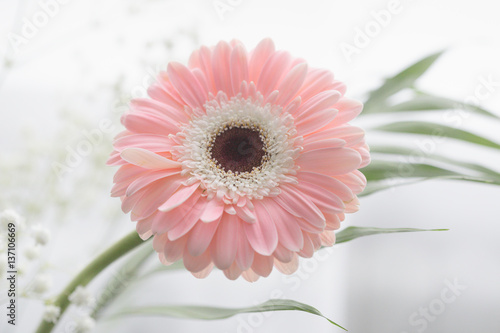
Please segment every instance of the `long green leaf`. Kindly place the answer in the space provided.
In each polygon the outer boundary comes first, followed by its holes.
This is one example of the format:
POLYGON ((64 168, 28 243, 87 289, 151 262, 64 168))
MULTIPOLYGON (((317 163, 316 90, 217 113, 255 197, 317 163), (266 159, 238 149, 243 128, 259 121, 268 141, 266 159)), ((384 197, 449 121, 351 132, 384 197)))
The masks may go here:
POLYGON ((139 277, 142 278, 146 278, 151 275, 158 273, 164 272, 168 272, 185 269, 185 267, 181 259, 167 266, 163 265, 160 265, 152 268, 148 271, 147 271, 139 277))
POLYGON ((406 88, 412 87, 417 79, 426 72, 433 63, 440 57, 443 52, 441 51, 426 57, 415 63, 402 71, 393 77, 386 80, 382 86, 371 92, 368 99, 366 100, 363 114, 374 113, 379 112, 384 109, 387 104, 386 101, 388 97, 406 88))
POLYGON ((426 93, 419 93, 407 101, 403 102, 384 108, 380 111, 392 112, 409 111, 419 111, 442 110, 451 110, 456 109, 469 110, 475 113, 497 119, 500 119, 500 117, 490 112, 483 108, 474 105, 456 101, 452 99, 433 95, 426 93))
POLYGON ((118 297, 138 275, 147 258, 154 252, 151 245, 151 242, 145 242, 140 248, 131 255, 113 275, 106 284, 97 300, 96 305, 91 313, 91 317, 98 319, 102 315, 102 311, 118 297))
POLYGON ((368 182, 366 187, 362 193, 358 194, 358 197, 366 196, 385 190, 401 186, 409 185, 425 181, 432 180, 458 180, 474 182, 488 184, 500 185, 500 182, 493 181, 487 178, 476 177, 463 175, 457 175, 455 176, 449 176, 431 177, 414 179, 410 180, 402 181, 396 183, 385 181, 372 181, 368 182))
POLYGON ((393 233, 411 232, 432 231, 446 231, 449 229, 428 229, 406 228, 386 228, 366 227, 362 227, 350 226, 343 230, 336 233, 336 244, 345 242, 350 241, 357 238, 371 235, 393 233))
MULTIPOLYGON (((457 166, 486 175, 492 180, 496 180, 500 181, 500 172, 491 169, 481 165, 475 163, 462 161, 435 154, 424 155, 425 158, 433 161, 445 163, 453 166, 457 166)), ((419 154, 419 150, 415 148, 406 147, 400 146, 392 146, 374 145, 370 145, 370 153, 377 153, 395 155, 401 155, 409 157, 412 156, 415 158, 420 158, 422 154, 419 154)))
POLYGON ((373 160, 368 166, 360 170, 364 174, 368 181, 377 181, 386 179, 401 178, 418 178, 431 177, 454 176, 462 176, 458 173, 453 171, 427 164, 415 164, 403 162, 391 161, 373 160))
POLYGON ((455 139, 496 149, 500 149, 500 144, 478 135, 470 132, 448 126, 435 123, 420 121, 401 121, 403 122, 398 122, 380 126, 375 128, 375 130, 390 132, 410 134, 415 134, 439 137, 446 137, 455 139))
POLYGON ((115 319, 124 316, 138 315, 141 316, 163 316, 168 317, 190 319, 213 320, 228 318, 238 314, 258 312, 281 311, 301 311, 316 315, 324 318, 334 325, 346 330, 343 327, 326 317, 319 311, 315 308, 306 304, 291 300, 283 299, 271 299, 259 305, 249 307, 237 308, 214 307, 208 306, 172 305, 167 305, 151 306, 127 308, 111 316, 110 319, 115 319))

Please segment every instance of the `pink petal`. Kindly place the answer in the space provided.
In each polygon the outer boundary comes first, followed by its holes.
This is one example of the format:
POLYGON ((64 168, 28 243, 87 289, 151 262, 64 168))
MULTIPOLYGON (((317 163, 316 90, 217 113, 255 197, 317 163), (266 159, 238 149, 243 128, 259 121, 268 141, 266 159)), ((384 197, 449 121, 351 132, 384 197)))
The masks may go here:
POLYGON ((315 251, 319 250, 321 247, 321 238, 320 240, 319 234, 309 234, 309 236, 312 242, 314 250, 315 251))
POLYGON ((295 185, 303 194, 307 195, 310 200, 323 212, 332 213, 339 213, 344 211, 345 206, 342 200, 336 195, 320 186, 313 184, 305 182, 299 182, 299 184, 295 185))
POLYGON ((272 215, 271 217, 265 208, 258 199, 254 203, 255 207, 255 211, 257 218, 255 223, 251 224, 244 224, 244 228, 250 244, 255 251, 260 254, 270 256, 274 251, 278 242, 278 236, 275 224, 272 215))
POLYGON ((231 71, 230 67, 231 61, 230 62, 231 54, 231 47, 227 42, 221 41, 215 47, 213 53, 212 61, 213 73, 216 91, 223 91, 229 97, 234 96, 232 83, 231 80, 231 71))
POLYGON ((296 162, 300 167, 302 171, 308 171, 325 174, 331 176, 344 174, 357 169, 361 162, 361 157, 357 151, 349 148, 326 148, 307 152, 301 154, 296 161, 296 162))
MULTIPOLYGON (((161 179, 156 181, 145 187, 146 191, 139 201, 134 205, 132 209, 133 213, 142 218, 146 217, 150 215, 157 210, 159 205, 175 192, 180 185, 182 181, 182 177, 178 175, 174 175, 165 179, 161 179)), ((135 193, 140 193, 141 189, 139 191, 135 193)))
POLYGON ((278 51, 271 55, 265 64, 259 77, 257 83, 257 88, 263 95, 265 97, 271 93, 272 91, 276 90, 280 81, 285 74, 289 67, 291 61, 291 57, 289 53, 285 51, 278 51))
POLYGON ((341 96, 339 92, 334 90, 329 90, 327 91, 323 91, 319 93, 310 99, 304 102, 299 108, 293 115, 297 120, 301 120, 305 117, 309 117, 314 114, 323 110, 328 109, 337 109, 337 103, 341 96))
POLYGON ((311 172, 301 171, 298 172, 296 177, 298 178, 300 182, 304 181, 324 188, 338 196, 338 197, 344 201, 351 201, 354 195, 350 188, 342 182, 332 177, 317 173, 311 172))
POLYGON ((353 213, 358 211, 359 209, 359 199, 356 197, 355 196, 352 200, 346 203, 345 213, 353 213))
POLYGON ((152 236, 152 230, 151 232, 152 223, 154 215, 153 215, 149 217, 141 220, 136 223, 136 230, 139 235, 141 239, 146 240, 152 236))
POLYGON ((301 89, 298 93, 299 96, 301 96, 304 102, 308 101, 309 99, 323 91, 333 89, 332 84, 334 76, 329 70, 317 69, 310 69, 307 74, 301 89))
POLYGON ((144 189, 138 191, 134 194, 130 196, 121 197, 122 201, 122 203, 121 207, 123 212, 126 213, 130 212, 134 206, 138 203, 143 196, 144 196, 148 189, 144 187, 144 189))
POLYGON ((252 224, 255 223, 256 219, 255 213, 252 208, 251 210, 249 206, 250 205, 246 205, 242 207, 237 206, 233 206, 235 210, 237 215, 243 220, 247 222, 252 224))
POLYGON ((138 167, 134 165, 127 164, 127 165, 122 166, 118 169, 113 178, 113 182, 118 183, 122 182, 126 182, 137 178, 140 174, 147 172, 147 171, 140 167, 138 167))
POLYGON ((122 159, 134 165, 149 169, 165 169, 178 168, 182 165, 179 162, 168 159, 152 152, 141 148, 127 148, 122 151, 120 155, 122 159))
POLYGON ((363 108, 363 104, 361 102, 343 97, 334 105, 339 111, 338 115, 329 125, 328 123, 328 128, 332 128, 346 123, 352 120, 358 116, 361 112, 363 108))
MULTIPOLYGON (((318 224, 315 225, 306 220, 302 218, 297 218, 296 221, 299 226, 302 230, 302 231, 306 231, 310 233, 317 233, 321 232, 326 228, 325 224, 318 225, 318 224)), ((326 216, 325 217, 325 219, 327 219, 326 215, 329 215, 326 213, 322 215, 326 216)))
POLYGON ((338 214, 331 214, 325 213, 325 216, 327 220, 325 229, 328 230, 336 230, 340 228, 341 222, 340 218, 339 218, 338 214))
POLYGON ((234 236, 238 235, 240 222, 237 216, 225 214, 221 219, 220 223, 211 246, 211 254, 215 266, 222 270, 229 268, 235 260, 238 247, 238 238, 234 236))
POLYGON ((187 199, 184 204, 168 212, 164 212, 158 211, 157 216, 154 220, 152 229, 154 233, 164 233, 169 231, 175 227, 183 222, 191 211, 191 207, 192 207, 196 204, 200 197, 201 193, 200 191, 196 192, 187 199))
POLYGON ((217 229, 219 224, 220 219, 212 223, 197 223, 189 233, 189 237, 187 243, 187 249, 192 256, 198 256, 205 252, 210 244, 217 229))
POLYGON ((272 40, 268 38, 266 38, 259 43, 252 52, 249 63, 249 75, 250 81, 257 82, 258 79, 261 73, 262 69, 264 65, 267 61, 270 56, 275 52, 275 48, 274 44, 272 40))
POLYGON ((297 253, 301 256, 306 258, 310 258, 314 255, 315 249, 314 251, 314 246, 308 233, 304 232, 303 234, 304 240, 304 247, 297 253))
POLYGON ((365 133, 361 128, 346 124, 338 127, 335 127, 327 130, 319 131, 313 134, 304 137, 304 144, 306 145, 314 142, 319 140, 332 139, 340 139, 346 142, 346 147, 351 147, 355 145, 364 141, 365 133))
POLYGON ((165 257, 168 262, 175 262, 179 260, 183 257, 184 250, 187 238, 186 237, 182 237, 178 239, 173 241, 169 240, 166 240, 163 250, 163 253, 165 257))
POLYGON ((173 145, 172 141, 166 136, 150 134, 136 134, 118 138, 113 144, 115 149, 120 152, 127 148, 139 148, 151 151, 152 152, 163 152, 170 151, 173 145))
POLYGON ((258 274, 253 271, 253 270, 250 269, 245 271, 242 274, 242 276, 246 281, 251 282, 256 282, 260 277, 258 274))
POLYGON ((242 274, 242 270, 235 264, 237 263, 233 263, 228 269, 226 269, 223 271, 226 277, 231 280, 235 280, 242 274))
POLYGON ((360 148, 356 147, 353 147, 360 153, 362 160, 362 161, 359 167, 359 169, 366 167, 371 161, 371 157, 368 146, 366 144, 365 146, 360 148))
POLYGON ((301 63, 292 68, 287 74, 280 84, 278 90, 280 93, 279 97, 276 103, 280 105, 285 106, 293 99, 301 87, 303 83, 307 73, 308 67, 306 63, 301 63))
POLYGON ((174 240, 179 238, 183 236, 191 230, 198 221, 207 203, 206 198, 201 196, 194 206, 192 206, 190 211, 185 217, 182 221, 175 226, 168 232, 168 236, 170 240, 174 240))
POLYGON ((196 273, 202 271, 210 265, 211 261, 211 257, 209 252, 208 251, 204 253, 199 256, 193 256, 188 252, 190 251, 184 251, 183 256, 183 263, 186 269, 191 272, 196 273))
POLYGON ((185 102, 193 109, 198 108, 202 108, 206 101, 208 96, 208 92, 204 90, 196 78, 188 68, 181 64, 174 62, 170 62, 167 68, 167 72, 173 85, 180 95, 185 102))
POLYGON ((235 94, 239 91, 242 81, 249 81, 247 52, 241 44, 237 44, 233 49, 231 55, 231 67, 230 67, 232 87, 235 94))
POLYGON ((149 113, 141 112, 125 113, 121 119, 122 124, 129 130, 134 133, 146 133, 162 135, 174 134, 178 133, 180 129, 177 122, 171 119, 164 115, 160 115, 149 113))
POLYGON ((199 219, 203 222, 208 223, 219 220, 223 214, 225 205, 223 201, 216 198, 211 199, 213 200, 209 200, 204 212, 203 213, 199 219))
POLYGON ((132 166, 137 169, 141 170, 141 172, 126 180, 118 182, 112 186, 111 195, 113 197, 121 197, 126 195, 127 188, 128 188, 130 183, 144 175, 146 175, 149 171, 149 170, 137 167, 136 166, 127 164, 126 166, 132 166))
POLYGON ((288 275, 292 274, 297 271, 297 270, 299 266, 299 259, 298 257, 295 253, 291 261, 286 263, 280 262, 279 260, 275 259, 274 266, 282 273, 288 275))
POLYGON ((251 267, 254 272, 259 275, 263 277, 267 277, 271 273, 273 266, 274 261, 274 257, 261 255, 257 252, 255 255, 254 261, 251 267))
POLYGON ((306 152, 319 149, 330 148, 337 148, 345 146, 346 142, 344 140, 338 139, 326 139, 322 140, 319 140, 307 143, 308 144, 303 144, 304 152, 306 152))
POLYGON ((366 185, 367 181, 364 175, 358 170, 357 170, 352 171, 352 172, 341 175, 336 175, 334 178, 338 179, 340 181, 350 188, 354 194, 356 194, 361 193, 364 189, 366 185))
POLYGON ((199 188, 199 183, 196 183, 190 186, 184 186, 182 187, 170 197, 169 197, 167 201, 162 204, 158 209, 164 212, 168 212, 184 203, 188 199, 189 199, 194 192, 199 188))
POLYGON ((191 272, 193 276, 199 279, 201 279, 205 278, 210 274, 213 269, 213 265, 214 266, 211 262, 207 267, 202 270, 198 272, 191 272))
POLYGON ((168 241, 167 235, 165 234, 160 235, 156 234, 154 236, 152 244, 153 248, 156 252, 163 252, 164 249, 166 244, 168 241))
POLYGON ((127 163, 126 162, 125 160, 124 162, 120 156, 120 153, 116 151, 113 151, 110 155, 109 159, 106 161, 106 165, 111 166, 121 166, 127 163))
POLYGON ((140 112, 152 113, 161 116, 165 116, 179 123, 185 123, 189 121, 188 116, 174 104, 174 107, 169 103, 166 104, 153 99, 143 98, 137 98, 132 100, 130 105, 132 110, 140 112))
POLYGON ((197 54, 194 53, 189 62, 189 66, 192 68, 196 67, 200 69, 205 75, 206 80, 209 91, 216 95, 217 92, 213 76, 212 65, 212 52, 207 46, 202 46, 197 54))
POLYGON ((168 177, 174 175, 180 174, 180 170, 176 169, 169 169, 167 170, 157 170, 148 172, 132 182, 131 182, 126 191, 126 195, 129 196, 135 193, 139 190, 152 183, 157 180, 168 177))
POLYGON ((160 85, 156 83, 153 83, 148 89, 148 94, 151 98, 164 104, 169 106, 169 107, 174 109, 178 112, 185 114, 183 110, 183 104, 179 103, 172 95, 165 91, 165 89, 160 85))
POLYGON ((334 243, 335 245, 335 234, 333 231, 325 230, 319 236, 321 240, 321 245, 324 246, 333 246, 334 243))
MULTIPOLYGON (((254 253, 255 253, 250 244, 246 235, 244 228, 240 227, 237 235, 234 237, 238 239, 238 248, 236 256, 236 262, 239 268, 244 271, 250 268, 251 264, 253 263, 254 253)), ((243 223, 240 220, 239 223, 243 223)))
POLYGON ((325 223, 325 218, 321 212, 305 195, 301 194, 299 190, 292 186, 288 185, 280 185, 281 192, 279 196, 272 198, 282 207, 292 214, 298 217, 302 217, 310 223, 318 226, 319 227, 323 227, 325 223))
POLYGON ((299 226, 296 222, 297 218, 289 213, 285 210, 273 200, 262 200, 262 203, 268 212, 274 219, 278 235, 279 242, 288 249, 293 251, 297 251, 302 248, 303 244, 303 240, 301 228, 299 226))
POLYGON ((161 71, 158 76, 157 81, 159 85, 169 97, 175 100, 175 104, 177 107, 177 105, 184 111, 186 104, 186 103, 180 95, 172 83, 166 71, 161 71))
POLYGON ((289 262, 293 259, 294 255, 294 252, 291 251, 280 244, 279 243, 274 253, 273 252, 273 256, 281 262, 285 263, 289 262))
POLYGON ((297 130, 297 134, 300 136, 304 136, 308 134, 313 133, 319 130, 325 126, 334 119, 338 112, 336 109, 323 109, 310 113, 304 114, 303 113, 304 117, 297 119, 295 123, 297 130))

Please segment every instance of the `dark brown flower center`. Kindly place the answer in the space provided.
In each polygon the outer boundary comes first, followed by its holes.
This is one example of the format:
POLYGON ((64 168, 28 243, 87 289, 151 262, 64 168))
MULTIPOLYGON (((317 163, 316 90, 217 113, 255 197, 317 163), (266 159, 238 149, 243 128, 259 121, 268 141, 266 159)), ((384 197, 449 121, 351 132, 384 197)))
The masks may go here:
POLYGON ((211 152, 211 158, 227 172, 231 171, 234 173, 250 172, 255 168, 261 166, 263 158, 266 153, 264 149, 264 144, 261 138, 261 133, 257 130, 246 128, 233 127, 225 130, 217 135, 213 142, 211 152))

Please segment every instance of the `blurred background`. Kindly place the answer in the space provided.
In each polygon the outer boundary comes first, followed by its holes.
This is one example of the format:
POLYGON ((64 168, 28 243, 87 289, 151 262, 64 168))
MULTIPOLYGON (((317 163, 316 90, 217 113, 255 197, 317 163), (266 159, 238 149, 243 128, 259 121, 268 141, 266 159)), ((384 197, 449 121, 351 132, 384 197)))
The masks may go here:
MULTIPOLYGON (((481 105, 499 116, 500 94, 499 3, 486 0, 406 0, 298 1, 228 0, 140 0, 37 0, 12 1, 0 0, 0 210, 13 209, 24 218, 25 230, 19 237, 20 289, 23 293, 18 315, 18 332, 33 332, 41 316, 44 300, 56 295, 63 285, 95 255, 135 227, 120 210, 120 201, 109 197, 114 169, 104 165, 114 135, 122 129, 119 119, 131 97, 143 97, 157 73, 173 60, 185 63, 194 48, 236 38, 251 49, 263 38, 272 37, 278 49, 287 49, 295 56, 305 58, 311 66, 327 68, 348 85, 348 95, 362 100, 386 78, 426 55, 446 49, 443 55, 417 84, 423 90, 462 101, 476 97, 481 105), (28 231, 37 224, 50 230, 50 242, 35 249, 28 231), (60 168, 85 139, 92 141, 87 153, 71 161, 72 166, 62 173, 60 168), (109 129, 89 139, 104 122, 109 129)), ((338 245, 312 259, 303 261, 297 273, 288 277, 274 271, 269 278, 251 284, 243 280, 229 281, 218 271, 199 281, 185 271, 155 273, 132 285, 107 311, 130 305, 197 304, 235 307, 259 304, 272 297, 287 298, 310 304, 354 333, 469 332, 500 332, 500 233, 499 186, 440 180, 399 187, 361 198, 361 211, 347 218, 343 226, 447 228, 451 231, 373 236, 338 245)), ((109 320, 104 313, 94 332, 278 332, 341 332, 324 319, 299 312, 277 312, 264 314, 240 315, 229 319, 209 322, 151 317, 109 320)), ((437 153, 479 163, 500 170, 499 152, 450 141, 433 143, 437 153)), ((480 117, 463 116, 460 125, 500 142, 500 124, 480 117)), ((72 319, 78 316, 78 309, 71 309, 56 332, 73 332, 72 319)), ((97 294, 106 274, 89 287, 97 294)), ((425 150, 429 143, 408 138, 417 147, 425 150)), ((367 140, 392 140, 369 132, 367 140)), ((8 330, 4 318, 0 330, 8 330)), ((360 127, 371 119, 360 119, 360 127)), ((151 268, 160 265, 152 259, 151 268)))

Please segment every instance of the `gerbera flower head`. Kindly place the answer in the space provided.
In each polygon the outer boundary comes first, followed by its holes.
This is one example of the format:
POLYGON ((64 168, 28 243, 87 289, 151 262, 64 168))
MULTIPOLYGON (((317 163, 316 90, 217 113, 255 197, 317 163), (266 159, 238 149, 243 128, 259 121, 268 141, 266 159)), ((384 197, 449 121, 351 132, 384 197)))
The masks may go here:
POLYGON ((309 257, 322 246, 332 246, 335 240, 334 230, 338 229, 345 213, 357 211, 359 202, 356 196, 365 188, 366 179, 358 169, 369 164, 369 154, 362 129, 348 124, 363 110, 360 102, 344 97, 346 86, 334 78, 330 71, 308 67, 304 60, 292 57, 287 51, 276 51, 272 41, 266 38, 248 53, 239 41, 221 42, 212 48, 202 47, 193 53, 187 66, 170 62, 166 72, 162 72, 148 91, 150 98, 132 99, 129 112, 121 118, 126 129, 116 137, 108 164, 120 166, 114 178, 113 196, 121 198, 123 212, 130 212, 138 233, 144 239, 154 236, 153 245, 162 263, 167 265, 182 259, 186 268, 198 278, 206 277, 215 265, 231 280, 241 276, 250 281, 269 275, 274 266, 283 273, 291 274, 298 268, 298 257, 309 257))

